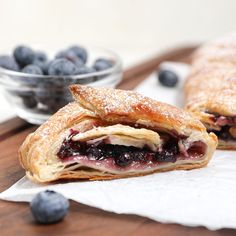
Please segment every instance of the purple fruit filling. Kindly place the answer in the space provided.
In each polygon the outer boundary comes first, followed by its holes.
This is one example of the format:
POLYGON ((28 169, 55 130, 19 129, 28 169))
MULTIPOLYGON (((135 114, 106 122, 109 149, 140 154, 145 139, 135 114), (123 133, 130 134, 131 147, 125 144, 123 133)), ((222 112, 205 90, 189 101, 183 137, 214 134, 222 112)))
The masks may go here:
POLYGON ((65 140, 62 145, 57 155, 60 159, 65 159, 69 157, 79 155, 83 156, 87 156, 88 159, 93 160, 102 160, 108 158, 113 158, 117 166, 124 167, 130 165, 133 161, 138 162, 158 161, 159 162, 176 162, 176 155, 178 152, 178 143, 173 143, 170 149, 163 149, 163 151, 154 153, 146 148, 142 149, 130 146, 116 145, 100 143, 99 145, 93 145, 95 144, 90 145, 85 142, 75 142, 71 140, 65 140))
POLYGON ((219 126, 220 128, 220 130, 209 130, 215 133, 219 138, 226 141, 235 140, 236 140, 236 138, 231 134, 230 129, 231 127, 235 127, 236 125, 236 117, 234 116, 231 117, 227 116, 222 116, 218 114, 211 114, 215 117, 212 117, 215 124, 219 126))
POLYGON ((229 140, 233 141, 236 140, 236 138, 232 136, 232 135, 229 131, 231 127, 229 126, 223 126, 220 131, 213 130, 214 133, 221 139, 227 141, 231 141, 229 140))
MULTIPOLYGON (((72 134, 69 138, 64 140, 60 149, 57 154, 60 159, 64 161, 68 160, 72 157, 80 156, 84 156, 90 160, 94 160, 99 161, 110 158, 113 158, 115 164, 120 167, 125 167, 130 165, 133 163, 151 163, 176 162, 178 157, 188 158, 182 154, 178 144, 179 139, 172 137, 164 144, 161 151, 153 152, 146 147, 142 148, 143 149, 131 146, 116 145, 110 144, 105 144, 104 142, 100 142, 96 144, 88 144, 87 142, 73 141, 71 140, 72 134)), ((187 151, 188 155, 194 158, 204 156, 206 148, 205 144, 200 141, 193 143, 191 147, 187 151)))

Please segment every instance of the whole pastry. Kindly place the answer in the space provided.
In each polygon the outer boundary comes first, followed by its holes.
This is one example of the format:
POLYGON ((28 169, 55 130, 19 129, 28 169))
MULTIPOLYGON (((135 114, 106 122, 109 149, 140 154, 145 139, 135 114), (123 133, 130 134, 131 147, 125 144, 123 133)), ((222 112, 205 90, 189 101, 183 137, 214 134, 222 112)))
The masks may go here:
POLYGON ((180 169, 187 170, 205 166, 212 156, 217 144, 217 137, 212 133, 208 134, 204 126, 196 119, 186 112, 173 106, 159 102, 143 96, 133 91, 129 91, 73 85, 70 88, 74 97, 75 101, 67 105, 56 113, 44 124, 26 138, 19 151, 20 161, 30 179, 40 182, 47 182, 62 179, 84 179, 95 180, 112 179, 150 174, 156 172, 180 169))
POLYGON ((218 148, 223 149, 236 149, 236 34, 232 34, 228 36, 202 46, 195 52, 192 58, 192 62, 191 73, 186 82, 184 90, 185 92, 185 108, 197 118, 206 126, 207 130, 215 133, 219 139, 219 144, 218 148))

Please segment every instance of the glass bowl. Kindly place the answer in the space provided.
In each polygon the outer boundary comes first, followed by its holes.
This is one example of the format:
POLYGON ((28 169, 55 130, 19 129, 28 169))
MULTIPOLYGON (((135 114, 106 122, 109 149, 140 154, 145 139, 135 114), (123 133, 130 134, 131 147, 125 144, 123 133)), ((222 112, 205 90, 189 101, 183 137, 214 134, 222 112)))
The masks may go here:
POLYGON ((89 57, 88 62, 85 64, 90 66, 97 58, 105 58, 110 60, 114 63, 111 68, 101 71, 82 75, 64 76, 38 75, 27 74, 20 72, 11 71, 0 67, 0 85, 7 100, 15 111, 18 116, 32 124, 41 124, 47 120, 53 113, 73 100, 68 88, 69 85, 76 84, 87 85, 97 87, 107 87, 114 88, 122 79, 122 65, 120 57, 115 53, 105 49, 86 47, 89 57))

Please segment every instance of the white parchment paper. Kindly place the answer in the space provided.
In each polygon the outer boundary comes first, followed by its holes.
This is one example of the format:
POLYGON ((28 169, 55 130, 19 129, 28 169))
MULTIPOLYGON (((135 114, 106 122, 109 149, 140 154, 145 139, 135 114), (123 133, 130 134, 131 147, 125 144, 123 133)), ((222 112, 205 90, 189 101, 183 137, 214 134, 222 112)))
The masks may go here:
MULTIPOLYGON (((134 214, 147 217, 160 222, 167 223, 177 223, 190 226, 204 226, 210 229, 231 228, 236 228, 236 152, 230 151, 216 151, 212 160, 207 167, 189 171, 174 171, 154 174, 146 176, 108 181, 78 182, 48 185, 41 185, 30 182, 25 176, 10 188, 0 194, 0 199, 11 201, 31 201, 32 197, 38 192, 47 189, 58 191, 68 198, 76 201, 85 204, 105 210, 117 213, 134 214)), ((156 75, 154 73, 137 88, 139 92, 157 99, 179 106, 181 105, 181 91, 182 82, 179 84, 179 89, 163 88, 157 81, 156 75)), ((174 69, 181 76, 181 80, 183 81, 189 69, 186 65, 168 63, 163 65, 174 69)))

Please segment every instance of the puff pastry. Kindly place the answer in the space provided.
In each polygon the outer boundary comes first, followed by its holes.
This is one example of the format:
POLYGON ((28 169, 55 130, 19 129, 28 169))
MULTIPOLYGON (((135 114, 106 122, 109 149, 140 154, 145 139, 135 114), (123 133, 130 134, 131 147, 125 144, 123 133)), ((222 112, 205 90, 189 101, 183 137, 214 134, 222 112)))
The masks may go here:
POLYGON ((218 148, 223 149, 236 149, 236 69, 236 34, 232 34, 228 36, 202 46, 192 55, 192 69, 190 75, 185 84, 184 90, 185 92, 185 108, 201 121, 206 127, 208 131, 212 131, 218 136, 219 140, 218 148))
POLYGON ((140 95, 133 91, 129 91, 73 85, 70 88, 75 100, 60 110, 34 132, 26 138, 19 151, 20 161, 28 177, 35 181, 46 182, 62 179, 78 179, 101 180, 144 175, 156 172, 180 169, 186 170, 205 166, 209 161, 217 145, 217 138, 213 133, 209 134, 201 123, 186 112, 170 105, 158 102, 140 95))

